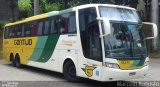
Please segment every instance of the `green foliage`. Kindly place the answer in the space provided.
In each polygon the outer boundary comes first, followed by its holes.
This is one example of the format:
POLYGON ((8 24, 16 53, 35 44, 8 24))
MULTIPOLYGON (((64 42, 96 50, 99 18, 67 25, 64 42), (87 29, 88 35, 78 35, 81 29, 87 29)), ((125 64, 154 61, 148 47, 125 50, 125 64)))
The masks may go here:
POLYGON ((114 3, 118 5, 128 5, 132 7, 137 8, 137 6, 139 2, 139 0, 114 0, 114 3))
POLYGON ((81 3, 77 2, 77 0, 72 0, 68 2, 68 8, 77 6, 81 3))
POLYGON ((0 22, 0 30, 2 30, 4 28, 5 22, 0 22))
MULTIPOLYGON (((67 2, 62 4, 67 4, 68 9, 69 7, 73 7, 79 5, 87 4, 94 3, 98 3, 107 4, 105 3, 110 4, 123 5, 131 6, 132 7, 136 8, 139 0, 66 0, 66 1, 67 2)), ((64 3, 64 0, 62 0, 63 1, 64 3)), ((52 0, 48 0, 50 1, 52 0)))
POLYGON ((33 10, 31 2, 31 0, 18 0, 18 8, 21 13, 27 15, 25 16, 29 16, 33 15, 33 10))
POLYGON ((31 4, 31 0, 18 0, 18 7, 20 11, 31 11, 32 5, 31 4))
POLYGON ((4 29, 4 27, 7 23, 11 23, 13 21, 10 20, 8 21, 0 21, 0 31, 4 29))
MULTIPOLYGON (((110 4, 125 5, 130 6, 136 8, 139 0, 39 0, 40 2, 40 8, 39 6, 40 13, 44 13, 52 11, 55 11, 68 8, 74 7, 80 5, 94 3, 99 3, 106 4, 106 3, 110 4)), ((33 6, 32 6, 33 4, 31 3, 34 3, 34 0, 18 0, 18 7, 20 11, 21 16, 23 16, 20 18, 26 18, 24 17, 32 16, 33 14, 33 6)))
POLYGON ((57 11, 61 9, 62 4, 58 2, 54 3, 48 3, 47 0, 41 0, 40 8, 39 9, 41 13, 44 13, 52 11, 57 11))
MULTIPOLYGON (((2 40, 3 30, 5 23, 6 22, 0 22, 0 44, 2 44, 2 40)), ((0 45, 0 58, 2 55, 2 50, 1 52, 2 45, 0 45)))
MULTIPOLYGON (((109 4, 113 3, 113 0, 78 0, 81 5, 84 4, 96 3, 100 3, 104 4, 107 3, 111 3, 109 4)), ((71 1, 72 1, 73 0, 71 0, 71 1)))

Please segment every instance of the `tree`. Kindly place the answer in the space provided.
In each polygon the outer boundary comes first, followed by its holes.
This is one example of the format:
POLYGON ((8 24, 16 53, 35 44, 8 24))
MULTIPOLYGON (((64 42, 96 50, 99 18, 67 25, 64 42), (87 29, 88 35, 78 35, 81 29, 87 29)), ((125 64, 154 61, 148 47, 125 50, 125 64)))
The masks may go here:
MULTIPOLYGON (((143 0, 145 4, 145 11, 146 15, 145 13, 146 19, 145 21, 152 21, 152 22, 157 24, 158 26, 158 30, 159 28, 159 9, 158 11, 159 7, 158 4, 160 1, 158 0, 143 0)), ((152 48, 154 48, 149 50, 152 52, 154 52, 159 50, 159 37, 160 37, 159 35, 156 39, 152 40, 152 44, 148 47, 152 48)), ((158 31, 159 33, 159 30, 158 31)))
POLYGON ((61 9, 62 5, 60 2, 51 3, 46 1, 48 0, 41 0, 40 4, 40 8, 39 9, 41 13, 44 13, 52 11, 57 11, 61 9))
POLYGON ((39 13, 39 0, 34 0, 34 15, 40 14, 39 13))
MULTIPOLYGON (((152 17, 151 15, 152 21, 152 22, 157 24, 158 26, 159 24, 159 1, 157 0, 152 0, 151 5, 152 3, 152 9, 151 13, 152 11, 152 17)), ((157 37, 157 38, 153 40, 153 50, 154 52, 158 50, 159 46, 159 37, 157 37)))
POLYGON ((9 3, 11 10, 12 21, 14 22, 15 20, 15 15, 14 17, 15 13, 14 15, 15 11, 14 9, 16 8, 17 4, 17 0, 7 0, 9 3))
MULTIPOLYGON (((23 12, 24 17, 27 17, 33 15, 33 9, 32 2, 35 1, 33 2, 38 3, 38 1, 39 1, 39 12, 41 13, 45 13, 51 11, 55 11, 64 9, 77 6, 78 5, 88 4, 93 3, 104 3, 102 4, 106 3, 113 4, 124 5, 128 5, 132 7, 135 7, 136 9, 138 2, 138 0, 24 0, 18 0, 18 7, 21 12, 22 14, 23 12)), ((37 8, 36 11, 38 10, 37 8)))
POLYGON ((34 15, 33 14, 33 10, 31 0, 18 0, 18 8, 20 12, 21 18, 25 18, 26 17, 34 15))
POLYGON ((121 5, 125 5, 135 8, 137 8, 137 6, 139 2, 139 0, 112 0, 113 4, 121 5))
MULTIPOLYGON (((73 3, 72 4, 78 3, 76 5, 88 4, 93 3, 101 3, 106 4, 104 3, 113 4, 121 5, 125 5, 135 8, 137 8, 137 6, 139 2, 138 1, 140 0, 64 0, 68 2, 65 3, 69 4, 67 3, 72 2, 76 1, 77 2, 73 3)), ((72 6, 71 4, 70 6, 72 6)), ((73 6, 74 6, 75 5, 73 5, 73 6)))
POLYGON ((151 0, 143 0, 145 4, 145 8, 146 16, 146 20, 144 21, 149 21, 150 19, 151 6, 151 0))

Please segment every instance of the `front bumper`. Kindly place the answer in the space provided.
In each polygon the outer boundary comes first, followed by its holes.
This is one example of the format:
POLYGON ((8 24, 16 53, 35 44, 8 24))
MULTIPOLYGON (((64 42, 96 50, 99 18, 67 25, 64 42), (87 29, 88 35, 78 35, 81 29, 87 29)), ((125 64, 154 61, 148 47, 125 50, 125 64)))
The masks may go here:
POLYGON ((126 80, 133 79, 144 78, 146 75, 148 70, 148 66, 146 66, 140 69, 130 70, 113 69, 115 68, 113 68, 103 67, 102 71, 103 69, 102 74, 103 72, 102 76, 101 81, 105 82, 106 81, 113 81, 126 80), (134 75, 130 75, 130 73, 134 73, 133 72, 137 74, 134 75))

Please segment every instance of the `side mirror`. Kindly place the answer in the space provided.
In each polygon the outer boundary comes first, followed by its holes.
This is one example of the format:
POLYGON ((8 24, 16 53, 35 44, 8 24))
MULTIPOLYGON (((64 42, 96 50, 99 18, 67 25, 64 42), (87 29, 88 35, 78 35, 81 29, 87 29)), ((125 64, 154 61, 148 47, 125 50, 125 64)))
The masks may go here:
POLYGON ((102 22, 103 35, 101 36, 107 36, 111 34, 111 26, 110 28, 111 24, 110 26, 110 20, 107 18, 101 17, 103 18, 97 18, 97 20, 102 22))
POLYGON ((146 37, 145 40, 149 39, 153 39, 157 37, 158 35, 158 29, 156 24, 155 23, 143 22, 144 25, 148 25, 152 27, 152 36, 150 37, 146 37))

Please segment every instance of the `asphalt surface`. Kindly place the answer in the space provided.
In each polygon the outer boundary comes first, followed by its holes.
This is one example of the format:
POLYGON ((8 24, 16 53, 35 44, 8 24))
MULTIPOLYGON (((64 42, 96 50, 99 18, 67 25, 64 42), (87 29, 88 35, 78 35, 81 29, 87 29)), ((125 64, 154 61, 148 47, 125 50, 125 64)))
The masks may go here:
POLYGON ((128 81, 118 82, 107 82, 103 83, 95 81, 84 79, 81 80, 81 82, 69 82, 65 80, 62 74, 55 72, 41 69, 28 66, 23 66, 23 67, 19 69, 15 67, 11 66, 11 64, 2 59, 0 59, 0 87, 120 87, 118 86, 125 87, 146 87, 148 86, 153 87, 153 83, 152 85, 137 84, 139 85, 132 84, 136 81, 141 81, 144 83, 147 81, 157 81, 157 85, 154 86, 156 87, 160 87, 160 59, 150 59, 150 67, 148 73, 146 77, 141 79, 136 79, 128 81))

